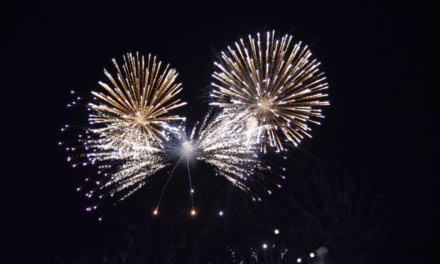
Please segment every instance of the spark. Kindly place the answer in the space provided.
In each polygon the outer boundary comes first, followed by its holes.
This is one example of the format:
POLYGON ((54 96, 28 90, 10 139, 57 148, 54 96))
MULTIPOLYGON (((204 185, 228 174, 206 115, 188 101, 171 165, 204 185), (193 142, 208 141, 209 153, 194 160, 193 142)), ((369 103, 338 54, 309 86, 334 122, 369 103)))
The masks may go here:
POLYGON ((283 150, 282 141, 279 136, 280 132, 289 141, 296 145, 303 139, 303 135, 310 137, 308 122, 320 124, 312 118, 323 118, 321 110, 315 108, 320 106, 329 105, 329 101, 320 101, 320 99, 329 95, 320 93, 328 88, 324 74, 318 69, 320 63, 315 60, 307 46, 301 48, 301 42, 292 45, 292 36, 286 35, 279 40, 275 38, 275 32, 267 32, 266 38, 261 38, 259 33, 256 37, 249 35, 249 40, 246 44, 243 40, 235 44, 235 50, 229 46, 227 51, 221 53, 221 62, 214 65, 220 70, 212 75, 216 82, 212 83, 213 89, 211 96, 215 101, 211 103, 224 109, 232 109, 231 113, 249 112, 247 119, 252 124, 260 128, 258 134, 262 151, 266 152, 267 144, 279 150, 283 150))

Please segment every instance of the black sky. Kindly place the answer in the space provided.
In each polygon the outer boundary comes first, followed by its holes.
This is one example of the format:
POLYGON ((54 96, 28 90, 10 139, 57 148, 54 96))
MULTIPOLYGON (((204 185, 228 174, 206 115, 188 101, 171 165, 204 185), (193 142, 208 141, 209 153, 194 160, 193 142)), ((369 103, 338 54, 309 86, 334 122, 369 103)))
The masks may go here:
POLYGON ((61 1, 40 3, 35 1, 27 3, 15 3, 3 8, 2 37, 2 105, 1 134, 2 164, 1 169, 2 185, 0 217, 4 250, 13 256, 17 263, 28 263, 40 258, 48 263, 55 262, 52 257, 76 244, 68 241, 94 239, 99 244, 98 223, 83 210, 88 201, 73 190, 85 176, 72 169, 66 161, 67 152, 57 146, 57 142, 68 140, 59 130, 66 123, 84 125, 85 113, 79 109, 67 109, 66 104, 73 100, 70 90, 86 93, 100 88, 96 82, 105 80, 103 69, 113 70, 112 57, 122 62, 122 55, 128 52, 151 53, 178 70, 184 89, 181 96, 189 104, 179 113, 194 121, 202 119, 206 106, 203 90, 211 83, 215 54, 240 38, 267 30, 275 30, 281 34, 289 34, 309 45, 315 57, 320 61, 328 79, 331 106, 324 109, 322 125, 313 127, 313 138, 304 141, 300 147, 331 164, 372 164, 377 177, 390 184, 404 220, 402 235, 407 241, 400 249, 403 259, 422 259, 438 238, 439 205, 438 127, 432 65, 434 61, 434 36, 425 35, 434 23, 432 8, 420 4, 385 1, 288 1, 241 2, 165 3, 161 1, 76 1, 68 3, 61 1))

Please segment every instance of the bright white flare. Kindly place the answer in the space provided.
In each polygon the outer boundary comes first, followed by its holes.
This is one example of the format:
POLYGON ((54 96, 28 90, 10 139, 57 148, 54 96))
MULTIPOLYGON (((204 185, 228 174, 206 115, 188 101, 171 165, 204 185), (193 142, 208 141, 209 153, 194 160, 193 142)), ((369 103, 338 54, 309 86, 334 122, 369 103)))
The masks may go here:
POLYGON ((187 158, 187 159, 191 156, 193 149, 193 148, 189 142, 187 141, 185 141, 182 145, 182 153, 183 157, 187 158))

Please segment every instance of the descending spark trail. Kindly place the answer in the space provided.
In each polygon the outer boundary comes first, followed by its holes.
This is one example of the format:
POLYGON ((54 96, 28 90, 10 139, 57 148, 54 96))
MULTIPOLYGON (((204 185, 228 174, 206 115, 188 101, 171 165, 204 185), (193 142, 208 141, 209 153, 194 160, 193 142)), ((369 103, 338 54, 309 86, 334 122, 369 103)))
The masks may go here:
POLYGON ((301 42, 292 46, 292 36, 286 35, 279 40, 275 38, 275 32, 267 32, 266 39, 258 33, 256 39, 249 35, 248 44, 241 39, 239 43, 235 43, 236 50, 228 46, 228 52, 221 52, 221 63, 214 63, 219 70, 212 75, 218 83, 212 83, 213 89, 211 96, 216 101, 211 103, 225 109, 233 109, 232 113, 249 112, 248 118, 258 122, 258 126, 264 129, 258 134, 261 138, 261 149, 266 153, 267 143, 271 146, 276 147, 277 151, 283 150, 282 142, 277 133, 279 128, 286 139, 297 145, 305 135, 310 136, 307 122, 321 124, 311 119, 317 117, 322 119, 321 110, 315 108, 320 106, 329 105, 329 101, 319 101, 320 98, 327 97, 321 91, 328 89, 324 74, 318 70, 320 63, 310 58, 312 54, 307 47, 301 48, 301 42))

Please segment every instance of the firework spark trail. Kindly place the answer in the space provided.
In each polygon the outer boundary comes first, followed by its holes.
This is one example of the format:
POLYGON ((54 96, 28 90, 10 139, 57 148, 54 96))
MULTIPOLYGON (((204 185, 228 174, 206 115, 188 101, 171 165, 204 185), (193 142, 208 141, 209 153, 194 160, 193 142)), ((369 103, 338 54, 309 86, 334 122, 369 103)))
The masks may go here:
POLYGON ((163 189, 162 190, 161 194, 159 198, 159 201, 154 211, 153 212, 154 215, 157 215, 158 213, 158 209, 164 193, 167 186, 170 181, 173 174, 177 166, 179 165, 180 161, 180 159, 175 165, 172 170, 168 179, 163 189))
MULTIPOLYGON (((83 165, 91 164, 93 165, 98 164, 98 170, 99 179, 95 181, 95 185, 91 190, 86 193, 86 197, 91 198, 100 198, 95 200, 94 205, 85 209, 88 211, 95 209, 104 201, 106 197, 114 197, 114 195, 119 194, 116 198, 120 202, 148 183, 149 177, 161 169, 171 164, 164 162, 164 149, 154 141, 152 145, 148 145, 143 141, 144 146, 133 146, 123 149, 107 149, 102 147, 92 139, 79 141, 85 143, 85 149, 90 151, 82 155, 87 157, 88 162, 84 162, 83 165)), ((79 191, 84 187, 80 187, 76 189, 79 191)), ((86 181, 90 180, 87 177, 86 181)))
POLYGON ((279 40, 275 38, 275 32, 267 32, 266 38, 262 38, 258 32, 256 39, 249 34, 249 43, 245 43, 241 38, 239 43, 235 42, 236 50, 228 46, 228 52, 221 52, 221 62, 215 64, 221 72, 214 72, 213 76, 218 83, 212 83, 213 89, 211 96, 217 101, 210 103, 225 109, 233 109, 232 113, 239 113, 243 111, 249 111, 249 117, 257 121, 260 128, 259 135, 261 139, 261 150, 266 152, 267 143, 278 151, 283 149, 281 140, 276 132, 280 128, 287 141, 290 141, 296 145, 300 142, 304 135, 311 137, 308 131, 312 130, 307 126, 307 122, 321 124, 311 118, 323 118, 321 110, 314 107, 329 105, 329 101, 318 101, 328 95, 320 93, 328 87, 324 73, 319 71, 318 67, 320 63, 315 60, 311 60, 311 53, 306 46, 301 49, 301 42, 291 46, 292 36, 286 35, 279 40))

